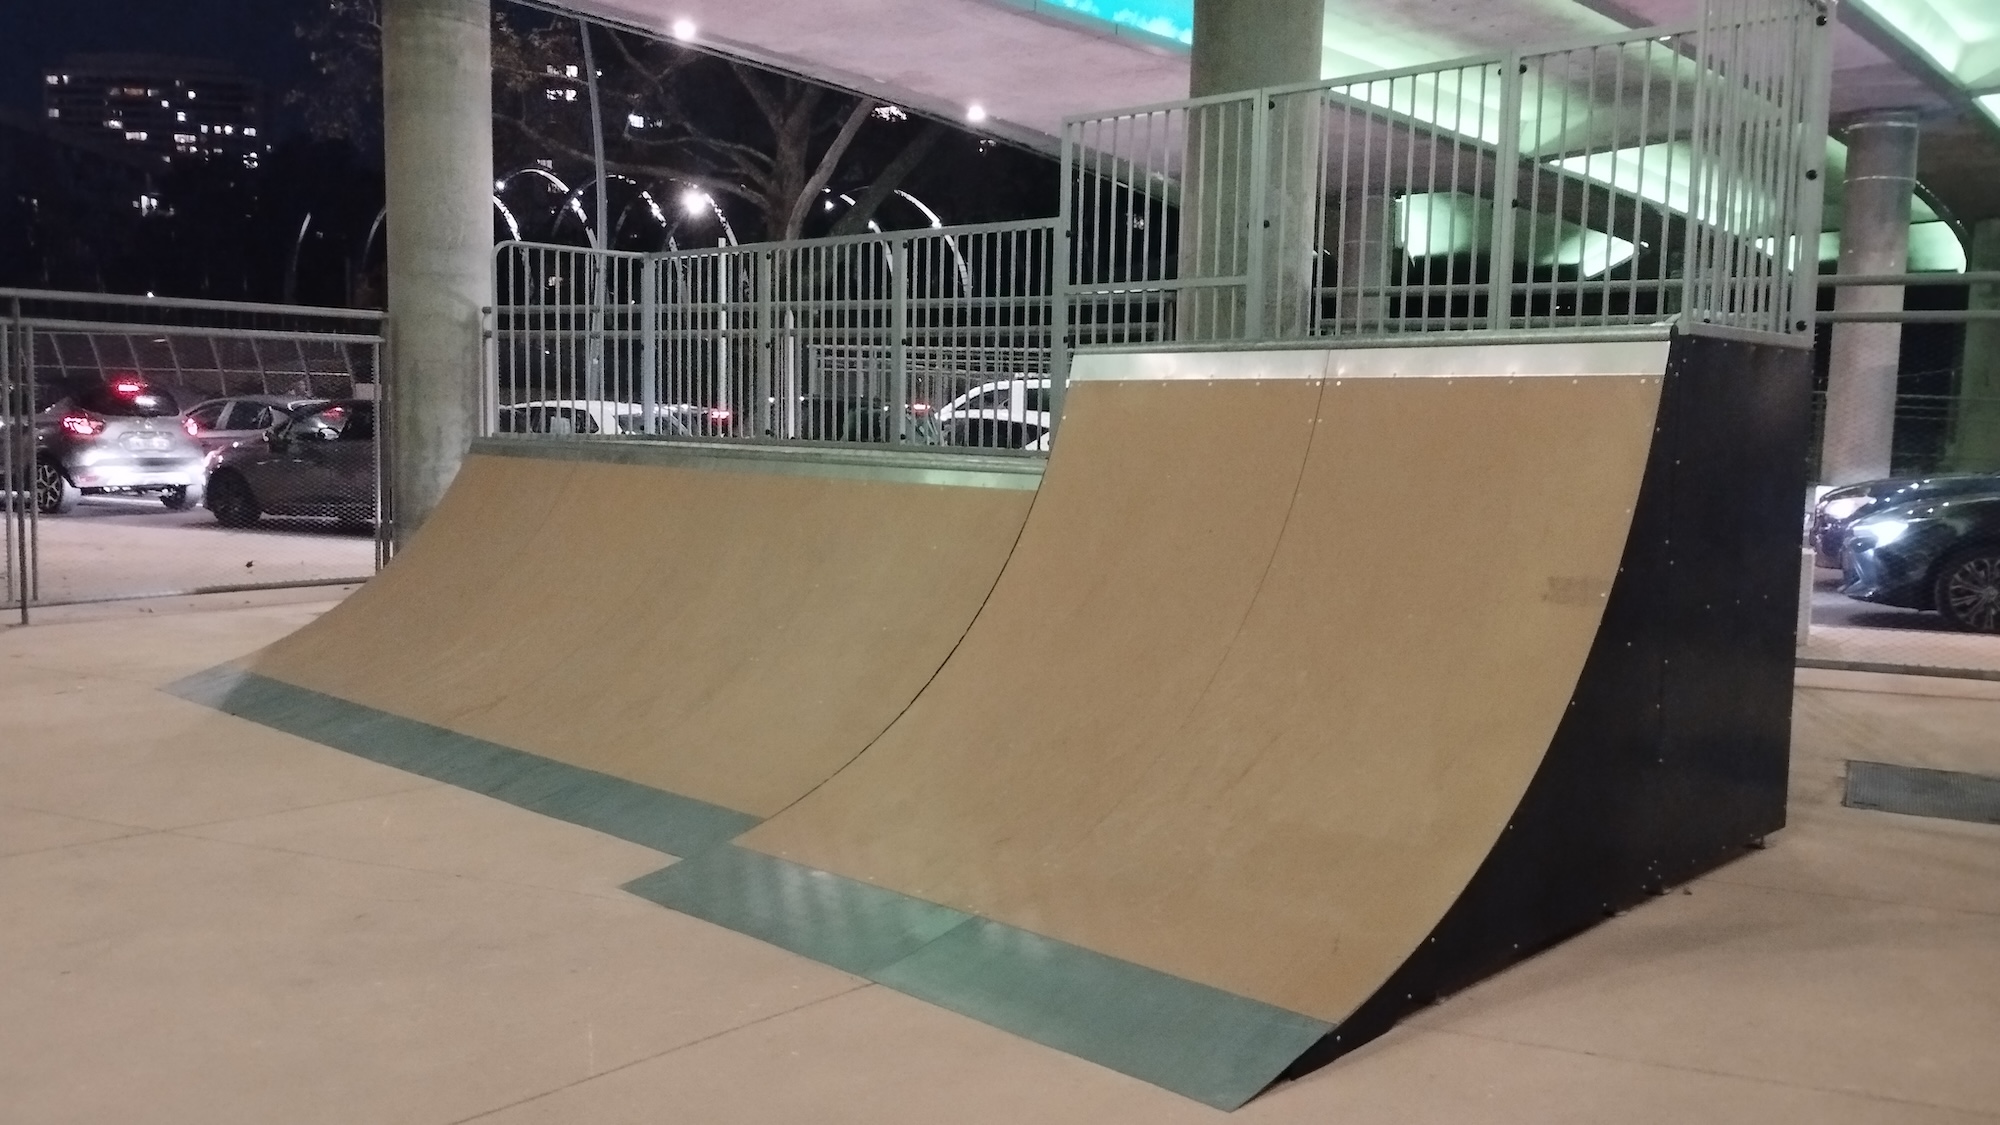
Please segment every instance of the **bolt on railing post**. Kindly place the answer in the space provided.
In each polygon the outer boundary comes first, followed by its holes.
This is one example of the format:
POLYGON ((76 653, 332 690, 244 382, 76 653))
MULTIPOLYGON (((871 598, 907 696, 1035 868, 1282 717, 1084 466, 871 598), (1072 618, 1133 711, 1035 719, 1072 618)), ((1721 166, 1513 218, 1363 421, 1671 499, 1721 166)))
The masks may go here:
POLYGON ((640 306, 641 355, 640 402, 644 433, 651 435, 658 434, 659 328, 659 314, 660 308, 658 258, 649 255, 641 263, 640 306))
POLYGON ((910 440, 908 411, 910 384, 908 365, 909 326, 908 321, 908 302, 911 283, 909 265, 909 239, 900 237, 892 242, 891 278, 892 292, 891 327, 891 405, 896 417, 895 442, 903 445, 910 440))
POLYGON ((1489 257, 1489 303, 1488 328, 1502 331, 1510 326, 1516 229, 1515 214, 1521 170, 1524 164, 1520 136, 1523 65, 1519 53, 1510 53, 1501 60, 1501 103, 1499 108, 1493 207, 1493 234, 1489 257))

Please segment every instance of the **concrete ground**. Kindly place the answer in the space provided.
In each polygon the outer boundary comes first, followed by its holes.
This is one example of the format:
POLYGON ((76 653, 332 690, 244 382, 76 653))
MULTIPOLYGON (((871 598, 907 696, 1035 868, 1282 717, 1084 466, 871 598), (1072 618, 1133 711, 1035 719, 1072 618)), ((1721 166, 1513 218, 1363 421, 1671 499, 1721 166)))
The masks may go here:
POLYGON ((308 519, 266 518, 250 529, 224 529, 205 508, 171 513, 154 497, 87 496, 67 515, 40 517, 36 523, 39 546, 39 602, 55 604, 97 599, 184 593, 218 587, 363 578, 374 572, 373 529, 308 519))
MULTIPOLYGON (((483 1122, 1184 1123, 1230 1116, 621 893, 618 884, 666 863, 660 854, 207 711, 156 691, 160 685, 268 642, 328 607, 292 593, 75 608, 0 636, 0 1122, 483 1122)), ((2000 1121, 2000 828, 1853 811, 1838 805, 1844 760, 1859 758, 2000 773, 2000 684, 1808 671, 1797 698, 1793 825, 1760 852, 1439 1005, 1348 1059, 1262 1097, 1233 1116, 1244 1123, 1756 1123, 1967 1125, 2000 1121)))

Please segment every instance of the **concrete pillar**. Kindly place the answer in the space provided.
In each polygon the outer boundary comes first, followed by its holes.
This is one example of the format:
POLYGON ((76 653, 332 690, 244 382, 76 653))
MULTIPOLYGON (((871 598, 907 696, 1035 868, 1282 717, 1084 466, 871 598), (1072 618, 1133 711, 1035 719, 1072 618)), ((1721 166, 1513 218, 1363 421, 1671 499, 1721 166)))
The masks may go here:
MULTIPOLYGON (((1191 290, 1178 303, 1180 340, 1237 339, 1252 332, 1263 338, 1300 336, 1315 313, 1310 288, 1320 186, 1317 181, 1321 134, 1318 96, 1312 94, 1275 99, 1275 104, 1225 103, 1190 113, 1182 199, 1181 277, 1189 278, 1233 276, 1254 272, 1252 287, 1263 295, 1254 310, 1245 303, 1243 291, 1231 289, 1191 290), (1263 121, 1268 143, 1263 168, 1255 167, 1252 126, 1263 121)), ((1321 71, 1324 0, 1195 0, 1190 96, 1201 97, 1318 80, 1321 71)))
MULTIPOLYGON (((1953 471, 1986 472, 2000 470, 2000 321, 1971 321, 1966 326, 1948 462, 1953 471)), ((1973 271, 2000 271, 2000 219, 1988 219, 1975 224, 1967 267, 1973 271)), ((2000 310, 2000 283, 1970 286, 1969 309, 1989 311, 2000 310)))
MULTIPOLYGON (((1915 188, 1919 126, 1915 113, 1895 111, 1872 115, 1847 129, 1848 159, 1839 272, 1844 275, 1903 273, 1907 268, 1912 194, 1915 188)), ((1839 485, 1889 475, 1901 334, 1900 323, 1848 323, 1833 327, 1821 468, 1822 483, 1839 485)), ((1838 311, 1898 312, 1903 309, 1904 291, 1901 287, 1840 288, 1836 304, 1838 311)))
POLYGON ((1326 242, 1338 245, 1337 278, 1340 289, 1336 317, 1340 334, 1354 334, 1380 332, 1388 311, 1385 286, 1394 279, 1392 257, 1395 252, 1392 231, 1394 203, 1385 192, 1351 189, 1344 192, 1327 219, 1326 242))
POLYGON ((1191 98, 1318 80, 1321 76, 1325 14, 1324 0, 1194 0, 1190 93, 1191 98))
POLYGON ((483 359, 481 309, 492 303, 492 145, 490 0, 385 0, 382 6, 387 217, 389 348, 387 487, 398 545, 422 525, 449 485, 479 428, 483 359))

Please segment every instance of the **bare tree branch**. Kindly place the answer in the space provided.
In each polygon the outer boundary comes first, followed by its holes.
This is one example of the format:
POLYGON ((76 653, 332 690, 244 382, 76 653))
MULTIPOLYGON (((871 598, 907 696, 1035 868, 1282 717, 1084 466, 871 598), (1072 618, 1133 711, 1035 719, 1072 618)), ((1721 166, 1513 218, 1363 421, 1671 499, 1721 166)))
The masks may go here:
POLYGON ((793 204, 784 228, 784 240, 794 240, 802 236, 805 217, 810 206, 818 197, 877 104, 870 98, 859 99, 831 145, 823 154, 817 166, 801 188, 793 204))

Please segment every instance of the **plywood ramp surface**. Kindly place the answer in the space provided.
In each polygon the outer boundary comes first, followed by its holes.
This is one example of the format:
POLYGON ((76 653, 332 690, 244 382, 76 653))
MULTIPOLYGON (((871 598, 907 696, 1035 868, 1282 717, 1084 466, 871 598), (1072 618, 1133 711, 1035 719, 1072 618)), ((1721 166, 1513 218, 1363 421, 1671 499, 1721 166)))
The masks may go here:
POLYGON ((762 818, 779 810, 835 771, 893 721, 943 662, 992 588, 1032 503, 1032 491, 705 468, 475 455, 412 547, 343 606, 247 663, 252 672, 354 703, 762 818))
POLYGON ((1536 770, 1573 692, 1618 566, 1650 448, 1661 383, 1652 376, 1077 383, 1071 392, 1062 440, 1020 544, 986 608, 931 686, 865 755, 794 807, 743 837, 746 846, 1335 1024, 1353 1012, 1424 939, 1487 855, 1536 770))

